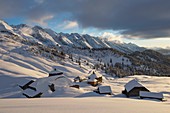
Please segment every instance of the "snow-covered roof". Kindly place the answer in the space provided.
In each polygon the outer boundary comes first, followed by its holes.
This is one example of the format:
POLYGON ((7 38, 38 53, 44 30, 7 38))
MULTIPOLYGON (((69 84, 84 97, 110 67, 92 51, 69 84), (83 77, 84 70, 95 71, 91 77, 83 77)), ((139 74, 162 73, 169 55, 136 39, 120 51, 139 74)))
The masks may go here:
POLYGON ((97 82, 97 80, 95 79, 88 79, 88 82, 97 82))
POLYGON ((134 79, 130 81, 125 85, 125 88, 127 92, 128 92, 134 88, 135 87, 145 87, 135 79, 134 79))
POLYGON ((163 99, 163 94, 162 93, 150 92, 144 91, 140 91, 139 95, 142 97, 147 97, 154 98, 158 98, 163 99))
POLYGON ((92 74, 88 77, 91 79, 95 79, 103 76, 99 73, 97 72, 92 72, 92 74))
POLYGON ((64 87, 69 86, 72 84, 72 81, 68 78, 64 76, 58 76, 60 77, 56 76, 58 77, 53 76, 51 77, 46 77, 37 79, 36 83, 37 81, 37 87, 36 85, 37 91, 47 91, 45 90, 49 88, 48 85, 53 84, 56 86, 64 87))
POLYGON ((23 93, 28 95, 29 96, 33 96, 39 93, 38 91, 35 91, 31 89, 27 88, 27 89, 23 91, 23 93))
POLYGON ((102 93, 112 93, 111 87, 109 86, 99 86, 98 89, 99 87, 99 92, 102 93))
POLYGON ((61 71, 60 71, 55 68, 55 69, 48 73, 50 74, 54 74, 61 73, 61 71))

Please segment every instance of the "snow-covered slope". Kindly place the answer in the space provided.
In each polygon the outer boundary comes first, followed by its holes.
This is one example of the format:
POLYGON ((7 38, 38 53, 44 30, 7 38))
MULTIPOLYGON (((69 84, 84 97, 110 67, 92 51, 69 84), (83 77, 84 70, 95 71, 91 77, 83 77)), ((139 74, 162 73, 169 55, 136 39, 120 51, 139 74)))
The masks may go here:
POLYGON ((122 46, 129 49, 133 51, 142 51, 146 50, 146 48, 137 46, 136 44, 130 43, 123 43, 122 46))
POLYGON ((13 26, 14 29, 16 33, 17 33, 24 38, 34 43, 38 43, 48 46, 54 46, 59 44, 52 38, 54 37, 52 37, 42 28, 38 26, 36 26, 32 27, 25 24, 21 24, 19 25, 13 26))
POLYGON ((13 28, 5 22, 1 20, 0 21, 0 31, 13 31, 13 28))
POLYGON ((34 42, 40 43, 40 41, 32 36, 33 32, 34 32, 31 26, 29 26, 25 24, 19 24, 21 25, 13 26, 15 32, 25 39, 30 41, 31 42, 36 43, 34 42))
POLYGON ((164 48, 166 49, 160 48, 153 48, 153 50, 157 51, 162 54, 165 55, 169 55, 170 57, 170 48, 164 48))
POLYGON ((33 31, 32 36, 39 40, 40 41, 45 45, 50 46, 54 46, 58 44, 53 38, 54 37, 52 37, 42 28, 38 26, 36 26, 32 28, 34 32, 33 31))

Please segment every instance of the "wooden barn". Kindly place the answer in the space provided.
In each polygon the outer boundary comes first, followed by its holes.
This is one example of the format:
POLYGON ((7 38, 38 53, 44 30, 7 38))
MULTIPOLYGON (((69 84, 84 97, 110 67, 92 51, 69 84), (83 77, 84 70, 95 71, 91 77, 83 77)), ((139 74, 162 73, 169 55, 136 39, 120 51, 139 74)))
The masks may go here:
POLYGON ((163 98, 163 93, 152 92, 140 91, 139 95, 141 99, 146 98, 153 99, 157 99, 163 101, 164 97, 163 98))
POLYGON ((130 81, 124 86, 125 88, 126 89, 121 92, 126 95, 128 97, 135 96, 139 96, 139 92, 141 91, 145 91, 149 92, 150 91, 139 82, 136 80, 134 79, 130 81))
POLYGON ((59 71, 58 71, 55 67, 54 70, 50 72, 49 73, 49 77, 52 76, 62 75, 64 73, 59 71))
POLYGON ((112 95, 112 91, 110 86, 100 86, 96 89, 98 90, 93 91, 100 94, 107 94, 112 95))
POLYGON ((95 79, 89 79, 88 78, 87 83, 93 86, 97 86, 98 85, 98 81, 95 79))
POLYGON ((93 71, 91 75, 90 73, 90 76, 88 78, 87 83, 93 85, 91 86, 96 86, 101 83, 102 83, 102 75, 97 72, 95 72, 93 71))
POLYGON ((96 72, 93 71, 88 78, 89 79, 100 79, 101 77, 101 83, 102 81, 102 75, 100 73, 96 72))

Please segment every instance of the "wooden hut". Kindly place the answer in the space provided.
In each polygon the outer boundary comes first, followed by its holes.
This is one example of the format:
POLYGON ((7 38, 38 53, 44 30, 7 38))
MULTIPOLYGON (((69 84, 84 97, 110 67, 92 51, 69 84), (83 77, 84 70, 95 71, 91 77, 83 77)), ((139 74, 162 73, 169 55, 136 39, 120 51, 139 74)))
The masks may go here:
POLYGON ((148 92, 150 91, 139 82, 136 80, 134 79, 130 81, 124 86, 125 88, 125 90, 121 92, 124 94, 128 97, 135 96, 139 96, 139 92, 142 91, 148 91, 148 92))
POLYGON ((89 79, 95 79, 102 78, 102 75, 100 73, 96 72, 93 71, 88 78, 89 79))
POLYGON ((163 101, 163 97, 164 99, 163 94, 163 93, 149 92, 144 91, 140 91, 139 95, 141 99, 145 98, 156 99, 163 101))
POLYGON ((99 86, 97 90, 93 91, 100 94, 107 94, 111 95, 112 93, 111 87, 109 86, 99 86))
POLYGON ((49 77, 52 76, 62 75, 64 73, 59 71, 55 68, 53 71, 49 72, 49 77))
POLYGON ((89 79, 88 78, 87 83, 93 86, 97 86, 98 85, 98 81, 95 79, 89 79))
POLYGON ((90 73, 90 76, 88 78, 87 83, 93 85, 91 86, 96 86, 100 83, 102 83, 102 75, 98 73, 93 71, 91 75, 90 73))

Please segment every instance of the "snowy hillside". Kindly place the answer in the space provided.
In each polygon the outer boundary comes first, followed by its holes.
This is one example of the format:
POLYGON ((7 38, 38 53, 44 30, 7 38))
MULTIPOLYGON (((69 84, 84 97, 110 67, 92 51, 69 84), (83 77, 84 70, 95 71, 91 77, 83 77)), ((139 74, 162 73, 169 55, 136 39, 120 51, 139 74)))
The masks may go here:
POLYGON ((160 48, 156 49, 152 49, 159 52, 165 55, 169 55, 170 57, 170 48, 164 48, 166 49, 160 48))
POLYGON ((13 28, 5 22, 1 20, 0 21, 0 31, 9 31, 13 32, 13 28))

